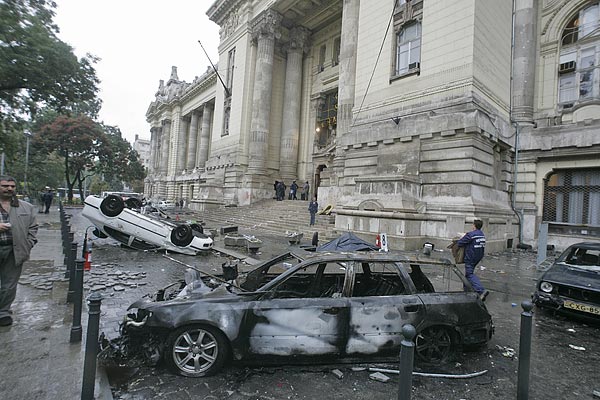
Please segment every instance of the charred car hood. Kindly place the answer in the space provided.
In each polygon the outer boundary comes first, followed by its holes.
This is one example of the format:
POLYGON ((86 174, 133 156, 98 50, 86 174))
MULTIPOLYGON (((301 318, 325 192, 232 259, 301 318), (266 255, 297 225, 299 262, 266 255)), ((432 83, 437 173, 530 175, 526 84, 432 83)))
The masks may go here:
POLYGON ((598 267, 587 267, 573 266, 565 264, 555 264, 542 276, 541 280, 570 286, 574 287, 585 288, 589 290, 600 291, 600 271, 594 270, 598 267))

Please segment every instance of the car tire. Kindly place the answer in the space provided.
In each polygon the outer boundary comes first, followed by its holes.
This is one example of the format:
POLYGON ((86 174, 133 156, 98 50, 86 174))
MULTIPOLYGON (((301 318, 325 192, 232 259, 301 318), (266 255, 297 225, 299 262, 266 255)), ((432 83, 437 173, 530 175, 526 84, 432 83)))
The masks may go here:
POLYGON ((415 338, 415 352, 418 359, 426 363, 434 365, 442 364, 450 359, 453 355, 456 341, 455 336, 449 328, 442 326, 430 326, 419 332, 415 338))
POLYGON ((170 238, 172 243, 177 246, 183 247, 187 246, 192 242, 193 236, 192 228, 189 225, 183 224, 179 225, 172 230, 170 238))
POLYGON ((100 209, 103 214, 108 217, 115 217, 119 215, 123 211, 124 207, 124 203, 123 199, 119 196, 115 195, 109 195, 103 199, 100 205, 100 209))
POLYGON ((203 228, 200 224, 196 223, 192 223, 194 224, 190 224, 190 228, 194 231, 196 231, 201 234, 205 233, 203 228))
POLYGON ((142 201, 134 197, 131 197, 126 200, 125 201, 125 206, 130 209, 140 209, 142 206, 142 201))
POLYGON ((104 238, 108 238, 108 235, 107 235, 99 229, 96 227, 92 232, 96 237, 104 239, 104 238))
POLYGON ((168 336, 165 357, 168 367, 177 374, 188 377, 203 377, 213 375, 219 371, 228 359, 230 351, 229 344, 225 336, 217 329, 209 326, 196 324, 178 328, 168 336))

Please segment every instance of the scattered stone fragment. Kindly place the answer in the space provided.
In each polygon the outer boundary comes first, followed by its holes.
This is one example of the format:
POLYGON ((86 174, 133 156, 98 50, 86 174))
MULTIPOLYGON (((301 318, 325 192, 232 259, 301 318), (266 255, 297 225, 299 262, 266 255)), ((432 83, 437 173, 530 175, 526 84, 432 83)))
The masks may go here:
POLYGON ((331 371, 338 379, 342 379, 344 376, 343 372, 338 369, 335 369, 331 371))
POLYGON ((584 351, 586 350, 585 347, 573 345, 571 344, 569 344, 569 347, 575 350, 584 351))
POLYGON ((365 367, 352 367, 351 370, 355 372, 359 372, 367 370, 367 368, 365 367))
POLYGON ((118 285, 116 286, 114 286, 113 289, 115 291, 123 291, 126 289, 122 286, 118 285))
POLYGON ((389 381, 391 378, 384 374, 379 372, 376 372, 369 375, 369 378, 373 380, 385 383, 389 381))
POLYGON ((596 390, 593 391, 593 396, 599 398, 600 398, 600 391, 596 390))

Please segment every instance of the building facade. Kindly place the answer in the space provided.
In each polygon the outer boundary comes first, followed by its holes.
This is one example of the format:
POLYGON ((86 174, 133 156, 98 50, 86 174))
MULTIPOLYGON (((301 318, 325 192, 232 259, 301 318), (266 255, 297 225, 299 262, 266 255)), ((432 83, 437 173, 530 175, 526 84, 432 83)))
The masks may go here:
POLYGON ((151 162, 150 159, 150 155, 151 141, 149 140, 138 138, 140 137, 136 133, 134 142, 132 147, 138 155, 140 162, 144 167, 149 172, 151 162))
POLYGON ((191 83, 179 81, 175 66, 166 84, 162 81, 146 115, 151 127, 151 167, 145 190, 148 197, 173 199, 184 198, 192 208, 202 209, 225 204, 247 205, 272 196, 274 180, 309 182, 321 205, 333 205, 337 229, 372 235, 385 231, 393 248, 419 248, 425 240, 441 245, 469 228, 474 218, 483 219, 490 251, 513 247, 518 243, 535 244, 539 223, 549 221, 551 242, 561 247, 569 241, 600 237, 600 183, 600 123, 598 1, 560 0, 470 1, 382 0, 218 0, 208 9, 208 16, 220 26, 219 75, 210 69, 191 83))

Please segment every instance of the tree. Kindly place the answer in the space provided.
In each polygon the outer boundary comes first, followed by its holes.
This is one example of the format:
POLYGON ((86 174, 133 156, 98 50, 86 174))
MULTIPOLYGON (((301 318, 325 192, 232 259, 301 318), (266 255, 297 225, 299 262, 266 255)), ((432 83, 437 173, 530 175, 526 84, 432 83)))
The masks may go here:
POLYGON ((6 131, 8 125, 20 123, 24 116, 35 117, 36 112, 43 107, 51 108, 61 113, 79 114, 84 113, 94 118, 97 114, 101 103, 97 96, 99 82, 93 65, 98 59, 89 54, 78 60, 70 46, 62 41, 55 35, 60 31, 53 21, 55 4, 52 0, 5 0, 0 3, 0 122, 6 131))
POLYGON ((121 138, 121 134, 118 128, 97 123, 87 116, 81 115, 74 117, 56 115, 53 119, 47 120, 45 124, 39 127, 34 138, 34 145, 37 151, 49 154, 54 152, 63 159, 65 179, 68 190, 68 201, 71 202, 73 197, 73 189, 76 185, 82 198, 84 197, 83 183, 86 179, 95 175, 103 175, 108 181, 112 180, 127 181, 143 179, 145 176, 145 172, 137 157, 137 153, 133 150, 128 142, 121 138))
POLYGON ((73 187, 77 184, 80 191, 80 195, 83 196, 83 183, 88 173, 85 171, 95 171, 95 163, 101 148, 105 140, 105 135, 100 125, 87 116, 81 115, 74 117, 59 115, 51 122, 40 127, 34 138, 33 144, 37 151, 41 153, 45 150, 46 155, 54 152, 61 157, 63 161, 65 181, 68 189, 67 199, 71 203, 73 198, 73 187))

